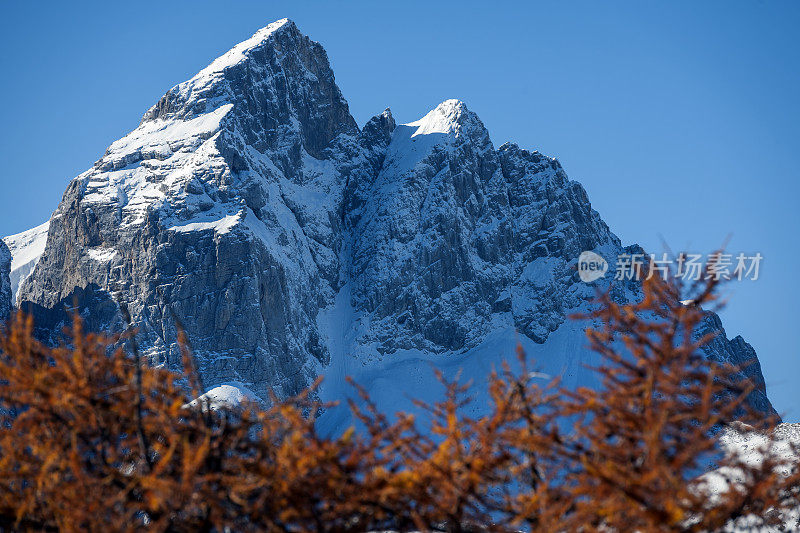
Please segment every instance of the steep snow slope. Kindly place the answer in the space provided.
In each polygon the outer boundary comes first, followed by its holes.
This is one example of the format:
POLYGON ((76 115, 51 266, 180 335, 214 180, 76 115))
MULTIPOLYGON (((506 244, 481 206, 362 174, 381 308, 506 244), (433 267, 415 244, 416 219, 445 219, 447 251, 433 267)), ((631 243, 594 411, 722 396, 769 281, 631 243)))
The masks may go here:
MULTIPOLYGON (((64 309, 76 300, 93 328, 123 328, 118 306, 125 303, 140 334, 140 343, 153 363, 179 368, 175 323, 180 322, 191 338, 205 383, 212 387, 235 380, 264 399, 270 389, 283 396, 298 392, 319 375, 327 376, 320 395, 335 400, 346 394, 342 376, 355 375, 389 410, 402 406, 403 398, 436 390, 429 364, 481 381, 520 341, 546 372, 564 374, 569 384, 591 384, 583 364, 592 362, 580 325, 565 321, 570 312, 586 309, 596 290, 611 288, 614 298, 628 300, 638 297, 636 283, 580 282, 575 267, 580 252, 591 249, 612 263, 624 249, 591 205, 581 185, 568 179, 558 160, 508 144, 495 148, 481 120, 460 101, 448 99, 417 121, 398 126, 388 108, 359 130, 336 83, 324 49, 300 33, 292 21, 280 20, 264 28, 187 81, 172 88, 145 115, 136 130, 112 144, 95 166, 72 180, 49 225, 44 253, 19 290, 20 307, 34 313, 42 335, 53 339, 68 316, 64 309)), ((736 362, 755 355, 746 343, 721 336, 708 356, 736 362)), ((760 386, 752 401, 767 413, 771 411, 757 365, 746 375, 760 386)), ((332 409, 325 424, 332 431, 345 422, 346 415, 332 409)), ((722 326, 710 317, 708 327, 720 331, 722 326)))
POLYGON ((16 302, 18 292, 20 286, 32 272, 44 252, 49 226, 49 221, 23 232, 3 238, 3 240, 8 247, 12 256, 10 271, 10 278, 12 294, 12 302, 16 302))

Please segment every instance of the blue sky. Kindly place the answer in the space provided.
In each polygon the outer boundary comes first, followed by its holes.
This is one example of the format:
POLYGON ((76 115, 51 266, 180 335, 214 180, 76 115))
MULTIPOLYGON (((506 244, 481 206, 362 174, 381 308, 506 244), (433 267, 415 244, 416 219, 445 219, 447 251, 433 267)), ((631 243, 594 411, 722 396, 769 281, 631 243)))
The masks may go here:
POLYGON ((727 241, 729 251, 763 254, 761 279, 727 285, 729 305, 722 315, 729 337, 741 334, 757 349, 774 405, 791 421, 800 421, 800 354, 795 327, 800 300, 799 177, 800 159, 800 1, 639 2, 397 2, 394 8, 383 2, 148 2, 6 3, 0 20, 2 128, 0 132, 0 236, 15 233, 45 221, 57 204, 69 180, 97 160, 109 144, 135 127, 141 116, 170 87, 192 76, 218 55, 273 20, 289 16, 304 33, 325 45, 341 88, 359 124, 390 106, 399 123, 415 120, 444 99, 460 98, 485 121, 497 146, 509 140, 560 159, 570 177, 583 183, 593 204, 624 243, 639 243, 649 251, 662 252, 664 241, 672 248, 708 253, 727 241))

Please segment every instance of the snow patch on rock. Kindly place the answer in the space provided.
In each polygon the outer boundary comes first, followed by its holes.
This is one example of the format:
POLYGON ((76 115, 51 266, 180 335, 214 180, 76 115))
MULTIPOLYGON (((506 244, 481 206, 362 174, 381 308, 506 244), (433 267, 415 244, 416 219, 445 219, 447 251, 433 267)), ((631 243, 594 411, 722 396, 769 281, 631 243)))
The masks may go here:
POLYGON ((20 286, 30 276, 43 253, 45 249, 50 222, 48 221, 40 225, 20 233, 2 238, 11 252, 12 257, 10 273, 10 277, 12 292, 12 303, 16 303, 20 286))

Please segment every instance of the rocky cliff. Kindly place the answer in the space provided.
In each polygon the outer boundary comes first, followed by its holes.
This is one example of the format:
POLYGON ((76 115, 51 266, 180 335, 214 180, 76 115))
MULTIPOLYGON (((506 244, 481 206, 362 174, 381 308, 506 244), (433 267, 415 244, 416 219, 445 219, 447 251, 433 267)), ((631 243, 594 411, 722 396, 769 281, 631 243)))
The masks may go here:
POLYGON ((9 317, 12 307, 12 290, 10 277, 10 273, 12 256, 10 250, 2 240, 0 240, 0 323, 9 317))

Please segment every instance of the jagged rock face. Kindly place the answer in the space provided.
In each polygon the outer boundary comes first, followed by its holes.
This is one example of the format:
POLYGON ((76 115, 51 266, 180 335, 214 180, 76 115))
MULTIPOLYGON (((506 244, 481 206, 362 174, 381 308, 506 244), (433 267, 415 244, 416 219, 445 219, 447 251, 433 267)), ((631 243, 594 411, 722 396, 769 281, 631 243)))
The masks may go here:
POLYGON ((753 384, 754 390, 748 395, 748 402, 756 410, 770 414, 776 414, 766 394, 766 386, 759 361, 755 351, 740 335, 728 340, 720 318, 716 313, 708 313, 704 322, 698 330, 696 335, 700 336, 711 333, 715 335, 703 348, 709 359, 722 363, 729 364, 741 369, 739 374, 753 384))
MULTIPOLYGON (((189 334, 208 383, 241 376, 262 393, 272 387, 280 394, 294 393, 305 387, 313 376, 310 358, 325 361, 326 354, 316 335, 314 323, 318 310, 332 300, 339 273, 336 252, 340 220, 341 187, 330 156, 322 153, 333 138, 359 132, 336 85, 323 49, 300 34, 292 22, 278 21, 259 32, 186 82, 178 85, 146 113, 138 129, 111 145, 102 159, 71 183, 51 222, 47 247, 30 281, 22 286, 20 300, 40 316, 70 300, 76 288, 92 287, 93 300, 104 291, 107 300, 126 304, 142 337, 141 343, 155 364, 176 365, 175 325, 178 320, 189 334)), ((119 315, 109 315, 101 327, 120 327, 119 315)))
POLYGON ((10 278, 11 263, 12 257, 7 245, 0 239, 0 322, 8 319, 12 306, 12 290, 10 278))
MULTIPOLYGON (((358 129, 335 82, 324 50, 285 20, 268 25, 189 80, 173 88, 145 114, 138 128, 112 145, 94 167, 72 180, 50 223, 46 248, 32 275, 21 285, 19 300, 50 333, 67 318, 62 308, 76 300, 93 328, 123 328, 119 306, 124 303, 140 333, 140 344, 154 363, 177 368, 176 321, 188 332, 207 387, 231 381, 241 382, 264 398, 270 388, 281 396, 298 392, 342 358, 379 368, 386 361, 412 353, 439 357, 470 352, 494 332, 516 330, 534 343, 544 344, 571 311, 583 308, 605 282, 589 285, 579 282, 575 266, 579 253, 592 249, 612 263, 623 247, 592 207, 581 185, 569 180, 557 160, 507 144, 495 149, 481 120, 461 102, 448 100, 416 122, 398 126, 388 109, 358 129)), ((616 298, 635 298, 635 286, 623 283, 613 289, 616 298)), ((742 354, 738 341, 720 340, 719 353, 742 354)))
POLYGON ((541 341, 563 321, 576 259, 582 249, 619 248, 619 242, 591 208, 582 186, 569 181, 556 160, 506 144, 496 151, 482 122, 459 101, 446 101, 417 122, 399 126, 394 131, 381 168, 371 183, 359 185, 360 197, 353 203, 351 276, 354 306, 367 312, 371 326, 359 344, 377 341, 379 351, 422 348, 436 353, 473 347, 499 321, 512 321, 516 328, 541 341), (548 294, 543 298, 531 298, 535 293, 548 294))

